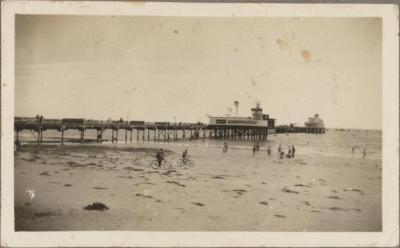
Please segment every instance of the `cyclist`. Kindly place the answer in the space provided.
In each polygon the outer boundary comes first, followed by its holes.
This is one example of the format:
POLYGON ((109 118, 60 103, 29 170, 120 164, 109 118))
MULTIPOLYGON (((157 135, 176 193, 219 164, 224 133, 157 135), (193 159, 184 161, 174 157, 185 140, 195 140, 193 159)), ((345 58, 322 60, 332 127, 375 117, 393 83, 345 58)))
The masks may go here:
POLYGON ((188 151, 188 149, 186 148, 183 153, 182 156, 182 160, 184 161, 185 165, 187 161, 189 156, 188 151))
POLYGON ((157 153, 156 156, 157 162, 158 160, 159 167, 161 167, 161 163, 163 159, 164 161, 164 155, 165 157, 163 150, 164 149, 160 149, 157 153))

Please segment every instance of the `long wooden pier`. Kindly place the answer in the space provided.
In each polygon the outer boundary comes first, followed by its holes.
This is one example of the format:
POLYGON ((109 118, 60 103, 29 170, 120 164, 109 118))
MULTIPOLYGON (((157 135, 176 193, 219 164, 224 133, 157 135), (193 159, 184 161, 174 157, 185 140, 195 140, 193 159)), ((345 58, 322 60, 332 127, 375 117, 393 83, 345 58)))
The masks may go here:
POLYGON ((16 134, 15 141, 20 143, 19 133, 24 130, 30 130, 36 133, 37 143, 42 143, 45 130, 57 130, 60 134, 60 141, 62 144, 66 141, 64 132, 68 130, 76 130, 80 135, 80 142, 85 142, 85 132, 88 130, 96 130, 96 142, 101 142, 105 141, 104 136, 104 132, 111 132, 111 143, 119 143, 119 131, 125 131, 125 142, 133 142, 133 133, 136 133, 136 141, 175 141, 181 139, 200 139, 211 138, 249 140, 266 140, 269 132, 268 127, 231 126, 223 126, 209 125, 202 123, 180 123, 158 122, 149 122, 133 121, 129 122, 115 121, 104 121, 76 119, 69 119, 67 121, 56 119, 43 119, 41 120, 33 118, 29 119, 16 118, 14 124, 16 134))

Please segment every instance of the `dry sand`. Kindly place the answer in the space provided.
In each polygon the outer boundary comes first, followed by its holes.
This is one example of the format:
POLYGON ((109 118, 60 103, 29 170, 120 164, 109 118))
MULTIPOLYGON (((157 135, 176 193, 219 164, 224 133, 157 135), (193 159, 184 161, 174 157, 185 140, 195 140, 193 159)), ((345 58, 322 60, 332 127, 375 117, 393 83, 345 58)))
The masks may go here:
POLYGON ((196 165, 187 169, 177 168, 176 161, 183 150, 183 145, 144 144, 98 145, 67 145, 63 147, 55 145, 42 146, 30 145, 23 146, 15 158, 15 222, 17 231, 86 230, 222 231, 381 231, 381 159, 344 156, 336 156, 311 153, 305 155, 298 149, 295 159, 279 159, 275 153, 268 158, 265 150, 259 151, 254 158, 250 149, 230 149, 225 155, 219 147, 191 146, 189 152, 196 165), (158 147, 167 148, 167 159, 175 167, 168 171, 151 169, 150 164, 158 147), (101 211, 83 209, 91 202, 102 202, 110 209, 101 211), (34 190, 35 196, 31 199, 29 190, 34 190))

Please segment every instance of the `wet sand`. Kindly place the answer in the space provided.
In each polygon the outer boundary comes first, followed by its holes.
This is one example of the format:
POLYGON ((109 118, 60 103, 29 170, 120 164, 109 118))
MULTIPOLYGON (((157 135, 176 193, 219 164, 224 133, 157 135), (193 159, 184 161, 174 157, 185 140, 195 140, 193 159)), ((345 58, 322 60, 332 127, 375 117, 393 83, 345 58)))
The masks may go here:
POLYGON ((189 152, 196 165, 188 169, 178 168, 176 162, 185 146, 154 144, 98 145, 67 145, 63 147, 55 145, 26 145, 15 155, 15 222, 17 231, 121 230, 182 231, 381 231, 381 159, 344 156, 326 156, 322 154, 296 152, 296 158, 280 160, 275 152, 268 158, 265 150, 259 151, 254 158, 251 149, 229 149, 228 153, 222 154, 222 148, 200 146, 190 146, 189 152), (174 167, 169 170, 151 168, 150 164, 159 146, 167 150, 167 159, 174 167), (102 211, 83 209, 92 202, 101 202, 109 208, 102 211), (34 190, 35 196, 31 199, 29 190, 34 190))

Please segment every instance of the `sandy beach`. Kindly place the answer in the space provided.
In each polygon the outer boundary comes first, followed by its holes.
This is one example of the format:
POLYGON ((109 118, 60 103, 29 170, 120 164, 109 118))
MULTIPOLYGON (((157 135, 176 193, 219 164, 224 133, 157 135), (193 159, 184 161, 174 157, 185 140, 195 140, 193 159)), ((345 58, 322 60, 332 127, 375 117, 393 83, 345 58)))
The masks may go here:
MULTIPOLYGON (((43 145, 25 144, 15 156, 15 227, 17 231, 107 230, 190 231, 380 231, 382 227, 381 218, 381 159, 377 156, 362 157, 359 150, 354 156, 348 147, 352 142, 342 139, 346 147, 337 140, 329 146, 313 145, 322 139, 326 145, 332 135, 306 136, 312 143, 305 143, 304 134, 293 134, 289 136, 281 135, 269 137, 269 141, 261 146, 261 150, 253 157, 251 146, 232 144, 227 153, 222 153, 221 143, 202 142, 181 144, 177 143, 92 144, 43 145), (174 166, 169 170, 155 170, 150 165, 158 148, 166 149, 167 160, 174 166), (295 159, 279 159, 275 149, 281 142, 284 149, 290 144, 295 144, 297 149, 295 159), (195 166, 187 169, 177 167, 177 161, 185 147, 189 147, 191 158, 196 162, 195 166), (92 202, 101 202, 109 208, 102 211, 83 209, 92 202), (273 156, 267 157, 266 146, 272 145, 273 156), (332 146, 338 148, 333 152, 332 146)), ((371 142, 378 147, 375 137, 371 142)), ((354 141, 351 135, 342 135, 354 141)))

